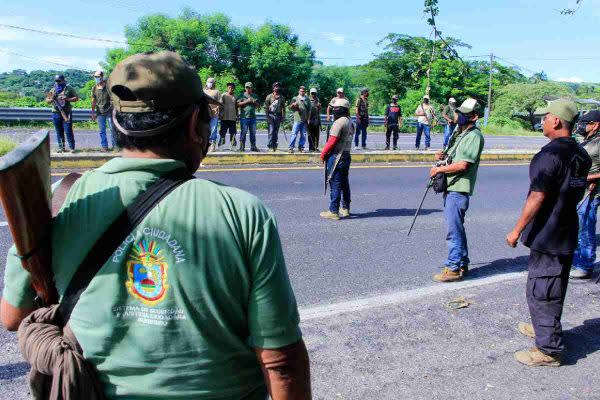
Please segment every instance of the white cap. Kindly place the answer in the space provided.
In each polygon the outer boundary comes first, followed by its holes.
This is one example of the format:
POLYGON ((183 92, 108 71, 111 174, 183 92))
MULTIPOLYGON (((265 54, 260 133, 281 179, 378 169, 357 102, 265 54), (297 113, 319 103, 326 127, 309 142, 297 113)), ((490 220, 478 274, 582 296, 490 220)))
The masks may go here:
POLYGON ((449 100, 450 103, 456 103, 457 102, 455 98, 451 97, 449 100))
POLYGON ((313 93, 317 93, 318 92, 316 88, 311 88, 310 91, 311 95, 313 93))
POLYGON ((427 95, 425 95, 424 94, 423 99, 425 99, 429 100, 431 98, 427 95))
POLYGON ((336 91, 336 93, 344 93, 344 89, 340 87, 340 89, 339 87, 336 91))
POLYGON ((207 82, 207 84, 211 83, 215 83, 216 81, 214 77, 209 77, 206 82, 207 82))

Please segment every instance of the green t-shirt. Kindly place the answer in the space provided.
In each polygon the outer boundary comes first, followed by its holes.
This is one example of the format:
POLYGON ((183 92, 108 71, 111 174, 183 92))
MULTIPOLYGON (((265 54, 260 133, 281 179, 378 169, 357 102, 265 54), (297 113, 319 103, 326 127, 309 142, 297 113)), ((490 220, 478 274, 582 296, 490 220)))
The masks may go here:
POLYGON ((295 103, 298 107, 294 109, 293 118, 294 116, 294 122, 307 122, 308 120, 311 107, 311 103, 310 99, 306 96, 302 97, 298 95, 292 99, 291 104, 295 103))
MULTIPOLYGON (((96 366, 107 396, 128 399, 244 399, 265 399, 266 391, 263 376, 252 347, 279 348, 299 341, 301 336, 297 306, 289 281, 274 216, 257 198, 240 190, 196 178, 178 188, 160 203, 122 244, 94 278, 74 309, 70 324, 88 360, 96 366)), ((94 243, 119 213, 160 176, 184 164, 173 160, 118 158, 93 171, 86 173, 72 188, 53 228, 53 263, 58 291, 63 294, 76 268, 94 243)), ((34 297, 28 274, 23 269, 13 247, 8 255, 3 297, 15 307, 31 307, 34 297)))
POLYGON ((448 191, 468 193, 469 195, 473 195, 481 155, 484 145, 484 138, 481 132, 477 127, 452 137, 449 149, 447 153, 452 157, 452 162, 467 161, 469 164, 467 171, 461 173, 459 178, 453 183, 457 174, 448 174, 448 191))
MULTIPOLYGON (((67 85, 62 92, 58 94, 57 99, 56 99, 63 109, 64 113, 69 113, 72 109, 71 103, 63 99, 68 98, 78 97, 77 91, 69 85, 67 85)), ((58 113, 60 112, 54 101, 51 104, 54 113, 58 113)), ((49 94, 52 97, 54 97, 55 90, 56 89, 52 88, 49 94)))
POLYGON ((248 95, 245 91, 238 97, 237 101, 245 101, 250 98, 255 100, 254 104, 251 103, 244 106, 239 107, 239 118, 256 118, 256 109, 258 106, 258 97, 253 94, 248 95))
POLYGON ((112 111, 112 104, 109 93, 108 89, 108 85, 105 83, 102 88, 98 88, 96 84, 92 89, 91 94, 92 99, 95 100, 96 104, 95 113, 102 115, 106 114, 112 111))

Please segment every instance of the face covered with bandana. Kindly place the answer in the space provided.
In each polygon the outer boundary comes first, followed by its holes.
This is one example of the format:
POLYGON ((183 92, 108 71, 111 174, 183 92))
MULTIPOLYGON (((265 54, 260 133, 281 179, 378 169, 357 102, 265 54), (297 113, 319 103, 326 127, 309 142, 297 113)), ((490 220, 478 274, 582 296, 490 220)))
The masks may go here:
POLYGON ((463 128, 467 126, 472 123, 473 123, 473 115, 471 114, 465 114, 458 112, 457 115, 457 123, 459 127, 463 128))

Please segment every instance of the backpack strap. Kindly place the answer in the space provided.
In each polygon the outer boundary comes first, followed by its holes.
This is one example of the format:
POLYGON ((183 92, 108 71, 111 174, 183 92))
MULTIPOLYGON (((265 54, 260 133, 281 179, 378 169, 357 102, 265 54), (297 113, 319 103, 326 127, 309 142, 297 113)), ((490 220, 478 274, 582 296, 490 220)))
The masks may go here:
POLYGON ((116 250, 119 246, 142 221, 152 209, 160 203, 165 197, 182 184, 194 177, 186 171, 179 169, 162 177, 136 198, 134 202, 123 211, 94 244, 75 272, 64 294, 59 306, 59 311, 64 327, 70 318, 71 314, 81 295, 86 289, 94 277, 116 250))

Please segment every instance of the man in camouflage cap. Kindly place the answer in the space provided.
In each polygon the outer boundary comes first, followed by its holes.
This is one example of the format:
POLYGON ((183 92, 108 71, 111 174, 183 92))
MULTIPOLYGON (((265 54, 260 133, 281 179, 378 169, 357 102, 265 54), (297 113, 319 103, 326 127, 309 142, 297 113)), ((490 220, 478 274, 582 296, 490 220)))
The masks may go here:
POLYGON ((529 172, 530 180, 529 193, 521 215, 514 228, 506 237, 508 246, 515 247, 520 239, 523 245, 530 248, 526 294, 532 323, 518 323, 518 331, 524 335, 535 339, 534 349, 515 352, 515 357, 520 363, 530 366, 560 366, 564 346, 561 319, 573 256, 577 245, 578 231, 577 205, 584 195, 591 163, 590 157, 571 135, 578 113, 575 103, 568 101, 554 101, 544 108, 536 110, 535 114, 541 116, 544 136, 550 139, 550 143, 543 147, 532 159, 529 172))
MULTIPOLYGON (((310 382, 308 356, 302 339, 296 302, 288 277, 274 215, 257 198, 243 191, 200 179, 192 179, 173 191, 149 213, 105 264, 81 296, 68 322, 87 359, 97 369, 107 397, 179 399, 239 399, 264 400, 269 393, 272 398, 310 399, 310 382)), ((123 147, 123 157, 111 160, 99 169, 87 173, 75 183, 53 225, 52 244, 56 285, 60 293, 67 287, 74 270, 113 220, 142 193, 161 177, 178 170, 195 173, 209 146, 210 98, 206 96, 196 70, 174 52, 135 54, 115 66, 108 83, 114 106, 112 118, 118 131, 117 143, 123 147)), ((13 330, 34 306, 34 296, 27 274, 13 248, 8 255, 7 272, 13 279, 5 280, 2 304, 2 322, 13 330)))

